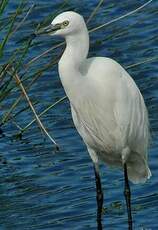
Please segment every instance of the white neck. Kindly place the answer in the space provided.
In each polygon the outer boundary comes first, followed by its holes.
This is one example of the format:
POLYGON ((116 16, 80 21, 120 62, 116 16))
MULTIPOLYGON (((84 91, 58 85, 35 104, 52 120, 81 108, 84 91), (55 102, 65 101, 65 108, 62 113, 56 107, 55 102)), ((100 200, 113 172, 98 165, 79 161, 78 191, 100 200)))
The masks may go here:
POLYGON ((76 90, 76 88, 81 80, 83 79, 79 70, 80 66, 84 63, 87 57, 89 49, 89 37, 87 29, 85 24, 85 26, 82 31, 79 32, 73 35, 66 36, 66 48, 60 60, 59 65, 59 73, 62 83, 67 95, 68 95, 69 99, 72 99, 69 97, 74 96, 72 92, 76 90))

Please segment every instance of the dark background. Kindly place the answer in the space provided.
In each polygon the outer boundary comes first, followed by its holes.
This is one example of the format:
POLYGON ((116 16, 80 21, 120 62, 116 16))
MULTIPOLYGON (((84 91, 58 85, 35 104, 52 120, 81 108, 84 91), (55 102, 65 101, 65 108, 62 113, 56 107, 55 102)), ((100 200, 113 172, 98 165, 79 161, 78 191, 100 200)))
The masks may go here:
MULTIPOLYGON (((13 121, 2 127, 6 137, 0 137, 0 230, 23 230, 32 229, 44 230, 48 229, 61 230, 71 230, 96 229, 96 207, 94 174, 91 160, 82 141, 76 131, 72 122, 68 99, 52 109, 41 119, 60 147, 60 151, 56 153, 50 141, 42 135, 36 123, 24 133, 22 140, 17 140, 12 136, 18 131, 13 121)), ((158 98, 157 53, 158 36, 157 32, 158 18, 158 2, 154 1, 140 11, 132 15, 90 34, 91 43, 89 56, 107 56, 116 60, 126 68, 130 65, 141 62, 146 62, 127 70, 138 85, 145 99, 148 108, 151 126, 152 140, 149 152, 149 163, 153 176, 145 185, 131 185, 132 195, 132 206, 134 222, 134 229, 147 230, 158 228, 158 182, 158 161, 157 157, 158 151, 158 98), (151 58, 155 60, 146 61, 151 58)), ((34 0, 26 2, 28 7, 35 3, 35 7, 19 31, 18 35, 13 37, 8 43, 6 47, 5 61, 19 42, 33 31, 36 25, 50 15, 67 10, 75 10, 81 14, 87 19, 99 1, 92 0, 78 1, 64 1, 34 0)), ((103 226, 107 229, 127 229, 127 219, 126 208, 123 193, 123 173, 117 169, 113 170, 101 164, 101 174, 104 193, 104 200, 105 214, 103 218, 103 226)), ((28 93, 31 99, 37 102, 36 110, 39 114, 44 108, 64 96, 64 91, 58 78, 57 65, 45 71, 28 93)), ((93 28, 135 9, 145 2, 136 0, 128 1, 106 0, 95 17, 88 24, 89 29, 93 28)), ((26 62, 61 41, 57 38, 45 37, 35 38, 34 44, 30 50, 26 62)), ((31 82, 31 73, 60 54, 63 47, 54 50, 37 61, 27 72, 31 82)), ((32 120, 32 114, 29 110, 16 116, 16 122, 23 127, 32 120)), ((7 110, 19 92, 15 91, 1 106, 0 117, 7 110)), ((19 1, 11 0, 5 12, 5 18, 17 8, 19 1)), ((27 104, 24 98, 19 107, 24 108, 27 104)))

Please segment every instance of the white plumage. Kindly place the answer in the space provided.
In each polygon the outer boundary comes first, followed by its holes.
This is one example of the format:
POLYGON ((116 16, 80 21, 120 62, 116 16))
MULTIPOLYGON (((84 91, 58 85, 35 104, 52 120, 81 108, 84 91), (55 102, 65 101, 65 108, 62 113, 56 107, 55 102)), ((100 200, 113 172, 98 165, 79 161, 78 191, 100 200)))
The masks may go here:
POLYGON ((138 88, 133 80, 123 67, 113 60, 109 58, 99 57, 87 58, 89 47, 89 37, 86 25, 82 16, 74 12, 64 12, 55 18, 52 22, 52 30, 47 31, 53 35, 60 35, 65 37, 66 41, 66 48, 59 63, 59 72, 62 83, 70 102, 73 120, 76 127, 79 133, 83 139, 90 155, 96 165, 100 159, 104 162, 111 166, 122 167, 123 163, 127 163, 127 168, 129 179, 134 183, 145 182, 151 175, 147 160, 147 155, 150 136, 149 132, 148 115, 143 98, 138 88), (60 24, 60 29, 53 29, 59 27, 60 24))

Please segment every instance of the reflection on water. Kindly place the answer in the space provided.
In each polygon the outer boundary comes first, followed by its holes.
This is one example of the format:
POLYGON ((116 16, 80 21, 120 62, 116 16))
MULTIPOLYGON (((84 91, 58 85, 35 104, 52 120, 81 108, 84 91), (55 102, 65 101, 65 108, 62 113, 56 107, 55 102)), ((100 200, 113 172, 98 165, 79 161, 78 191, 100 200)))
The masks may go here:
MULTIPOLYGON (((60 151, 55 153, 51 143, 40 134, 40 131, 35 124, 24 135, 22 140, 17 140, 12 137, 16 130, 14 123, 8 123, 3 129, 5 137, 0 133, 0 229, 12 229, 16 230, 35 229, 41 230, 50 229, 73 229, 77 230, 90 229, 96 229, 96 215, 95 184, 92 164, 84 146, 72 123, 68 101, 66 100, 48 113, 41 119, 60 145, 60 151)), ((158 20, 156 8, 158 4, 155 0, 150 6, 138 13, 101 30, 91 34, 91 43, 90 56, 96 55, 112 57, 126 67, 131 64, 139 62, 157 55, 157 37, 156 32, 158 20)), ((132 193, 132 206, 134 218, 134 229, 157 229, 157 210, 158 204, 157 181, 158 172, 157 167, 157 162, 158 140, 157 136, 158 130, 158 118, 157 114, 158 102, 158 79, 156 73, 157 61, 153 61, 128 69, 140 88, 145 98, 149 112, 153 137, 149 160, 153 176, 150 181, 143 185, 131 185, 132 193)), ((117 170, 112 170, 102 165, 101 168, 101 174, 104 193, 104 203, 105 213, 103 219, 103 226, 107 229, 127 229, 127 219, 126 208, 123 193, 123 173, 117 170)), ((38 112, 64 95, 62 87, 58 78, 57 69, 52 68, 46 71, 44 76, 39 79, 30 91, 30 96, 39 102, 37 106, 38 112)), ((90 28, 110 20, 135 8, 145 1, 113 1, 105 1, 98 15, 93 19, 89 25, 90 28)), ((37 4, 36 8, 25 23, 23 36, 26 36, 32 30, 33 22, 37 22, 45 17, 57 8, 61 4, 57 1, 28 1, 27 2, 29 3, 34 2, 37 4)), ((81 13, 86 17, 89 15, 97 1, 92 1, 86 0, 86 5, 77 0, 69 2, 65 5, 65 9, 74 9, 81 13)), ((33 46, 30 52, 30 58, 35 56, 50 47, 58 41, 51 38, 37 38, 38 46, 33 46)), ((32 114, 27 111, 18 115, 16 119, 21 125, 25 126, 32 119, 32 114)), ((52 56, 58 54, 59 49, 44 57, 33 67, 32 72, 41 65, 50 61, 52 56)), ((13 0, 8 11, 12 11, 17 3, 17 1, 13 0)), ((13 97, 6 101, 5 107, 7 108, 15 98, 13 97)), ((10 41, 10 50, 18 37, 12 43, 10 41)), ((26 103, 23 101, 20 106, 23 108, 26 103)))

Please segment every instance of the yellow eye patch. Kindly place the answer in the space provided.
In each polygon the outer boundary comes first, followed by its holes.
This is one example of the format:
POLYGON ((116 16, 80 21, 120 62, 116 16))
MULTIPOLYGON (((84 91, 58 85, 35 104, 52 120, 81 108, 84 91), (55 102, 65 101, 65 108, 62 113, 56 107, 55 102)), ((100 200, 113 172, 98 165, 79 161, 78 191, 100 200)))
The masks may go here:
POLYGON ((62 28, 64 28, 69 25, 69 21, 67 20, 62 23, 62 28))

